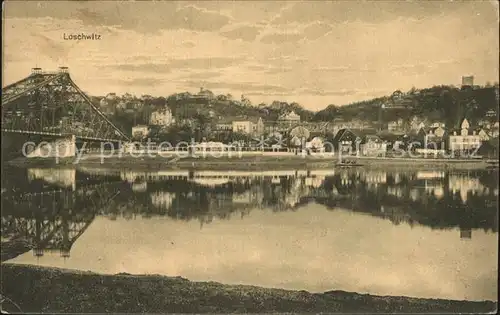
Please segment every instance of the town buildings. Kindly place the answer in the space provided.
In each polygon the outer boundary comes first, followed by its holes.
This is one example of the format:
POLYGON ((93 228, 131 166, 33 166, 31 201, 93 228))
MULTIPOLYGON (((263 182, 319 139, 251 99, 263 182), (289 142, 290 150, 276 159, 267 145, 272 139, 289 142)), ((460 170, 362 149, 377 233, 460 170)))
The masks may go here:
POLYGON ((259 136, 264 134, 264 123, 261 117, 250 117, 252 118, 248 118, 236 120, 232 121, 232 131, 235 132, 247 134, 255 135, 259 136))

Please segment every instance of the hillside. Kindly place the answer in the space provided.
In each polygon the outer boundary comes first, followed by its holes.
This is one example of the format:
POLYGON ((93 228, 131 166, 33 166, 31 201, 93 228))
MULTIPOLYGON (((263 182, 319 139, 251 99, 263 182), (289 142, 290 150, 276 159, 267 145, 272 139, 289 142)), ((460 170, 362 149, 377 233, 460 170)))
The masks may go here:
MULTIPOLYGON (((341 106, 329 105, 324 109, 316 112, 305 109, 301 104, 282 102, 277 100, 269 104, 253 105, 248 99, 234 100, 229 96, 223 95, 213 95, 212 91, 204 90, 214 96, 210 99, 193 97, 190 93, 174 94, 166 98, 162 97, 148 97, 137 98, 130 95, 121 96, 109 101, 101 107, 118 127, 128 132, 137 124, 147 124, 150 113, 159 108, 166 106, 170 109, 177 120, 190 119, 197 117, 202 119, 208 123, 214 123, 221 118, 244 117, 261 117, 268 121, 275 121, 282 114, 293 111, 301 116, 301 121, 331 122, 335 120, 351 121, 355 119, 361 121, 386 123, 402 118, 408 122, 411 117, 415 116, 432 121, 440 121, 445 122, 447 126, 456 127, 463 117, 467 117, 473 124, 489 115, 492 120, 498 113, 498 85, 491 87, 479 87, 464 89, 460 89, 450 86, 437 86, 420 90, 413 89, 407 92, 396 91, 391 95, 358 102, 341 106)), ((98 104, 103 98, 93 97, 94 102, 98 104)))
POLYGON ((331 105, 315 114, 312 120, 321 121, 330 121, 336 118, 346 120, 359 119, 359 120, 388 122, 402 118, 407 120, 413 116, 442 121, 448 126, 457 126, 463 117, 467 117, 472 123, 484 118, 489 110, 494 110, 498 115, 498 87, 482 87, 471 89, 460 89, 448 86, 436 86, 420 90, 413 89, 405 94, 397 90, 393 95, 355 103, 339 107, 331 105))

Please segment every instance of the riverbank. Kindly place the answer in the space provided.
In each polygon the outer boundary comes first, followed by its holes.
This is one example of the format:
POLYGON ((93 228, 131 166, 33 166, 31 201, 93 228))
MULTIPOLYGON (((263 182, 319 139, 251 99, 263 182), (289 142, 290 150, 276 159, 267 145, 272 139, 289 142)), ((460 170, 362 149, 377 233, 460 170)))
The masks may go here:
POLYGON ((482 313, 495 311, 497 302, 488 301, 477 302, 378 296, 337 291, 331 291, 323 293, 314 293, 240 285, 228 285, 212 282, 194 282, 178 277, 169 277, 154 275, 132 275, 126 274, 106 275, 70 270, 11 264, 2 264, 2 293, 17 304, 24 312, 77 313, 177 313, 280 312, 375 312, 380 313, 407 312, 441 312, 482 313))
MULTIPOLYGON (((304 156, 250 156, 218 158, 214 157, 198 158, 186 158, 178 159, 158 156, 134 158, 129 156, 106 158, 102 159, 98 156, 88 156, 78 162, 75 158, 68 158, 59 160, 38 158, 19 158, 8 162, 9 165, 21 167, 48 167, 52 168, 87 167, 95 167, 111 169, 124 169, 142 171, 181 169, 204 170, 212 170, 216 171, 233 170, 249 171, 256 170, 277 170, 292 169, 296 170, 329 169, 339 166, 338 158, 334 157, 304 156)), ((349 157, 348 160, 353 160, 362 165, 355 168, 380 169, 396 168, 405 169, 478 170, 492 168, 491 164, 484 160, 460 159, 435 159, 379 158, 365 157, 361 158, 349 157)))

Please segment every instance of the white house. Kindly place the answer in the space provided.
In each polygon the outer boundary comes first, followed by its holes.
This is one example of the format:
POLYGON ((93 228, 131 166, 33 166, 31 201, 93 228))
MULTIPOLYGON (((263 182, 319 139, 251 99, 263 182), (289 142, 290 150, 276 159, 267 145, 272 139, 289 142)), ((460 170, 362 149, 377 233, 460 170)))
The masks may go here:
POLYGON ((300 116, 293 111, 290 112, 279 116, 278 121, 295 122, 300 122, 301 119, 300 116))
POLYGON ((441 144, 445 139, 446 131, 443 127, 432 127, 427 130, 423 129, 425 133, 424 140, 424 144, 429 145, 433 144, 433 143, 437 145, 441 144))
POLYGON ((315 150, 322 152, 324 151, 324 142, 322 138, 320 137, 314 137, 311 141, 307 142, 306 143, 306 148, 309 149, 315 150))
POLYGON ((360 148, 361 154, 366 155, 376 155, 381 154, 387 151, 387 143, 381 140, 378 136, 372 135, 365 135, 361 140, 360 148))
POLYGON ((151 125, 164 126, 168 126, 172 125, 175 121, 175 120, 169 108, 165 107, 151 113, 150 118, 150 123, 151 125))
POLYGON ((248 134, 259 135, 263 134, 264 130, 264 123, 261 117, 255 118, 257 117, 253 117, 245 119, 237 120, 232 121, 232 128, 233 132, 236 132, 248 134))
POLYGON ((481 136, 477 134, 476 130, 470 130, 470 125, 467 119, 463 119, 461 126, 461 129, 453 131, 449 136, 449 148, 454 151, 459 150, 473 150, 481 146, 481 136))

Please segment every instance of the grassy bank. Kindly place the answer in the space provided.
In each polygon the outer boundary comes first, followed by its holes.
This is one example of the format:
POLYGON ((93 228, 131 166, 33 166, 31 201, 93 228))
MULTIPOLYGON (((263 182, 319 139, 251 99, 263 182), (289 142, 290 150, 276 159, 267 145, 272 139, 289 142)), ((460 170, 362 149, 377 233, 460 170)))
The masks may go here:
MULTIPOLYGON (((75 164, 74 158, 58 160, 37 158, 31 159, 21 158, 8 162, 12 165, 24 167, 44 167, 63 168, 79 166, 88 167, 101 167, 113 169, 154 170, 162 169, 166 170, 171 169, 216 170, 272 170, 295 169, 325 169, 335 167, 338 163, 338 159, 334 157, 327 158, 323 157, 308 156, 304 157, 298 156, 250 156, 217 158, 213 157, 201 158, 185 158, 174 161, 170 158, 157 156, 153 157, 134 158, 129 156, 102 159, 95 156, 89 156, 75 164)), ((426 159, 362 158, 348 158, 357 160, 357 163, 362 164, 361 168, 378 169, 396 168, 401 169, 459 169, 468 170, 485 169, 490 166, 485 160, 450 160, 426 159)))
POLYGON ((295 291, 238 285, 227 285, 211 282, 194 282, 178 277, 150 276, 121 274, 115 275, 102 275, 93 273, 22 265, 2 264, 2 293, 19 305, 24 312, 83 313, 114 312, 118 313, 167 312, 171 313, 258 312, 392 312, 460 312, 464 313, 491 312, 496 309, 496 303, 490 301, 476 302, 422 299, 403 297, 384 297, 336 291, 315 294, 304 291, 295 291))

